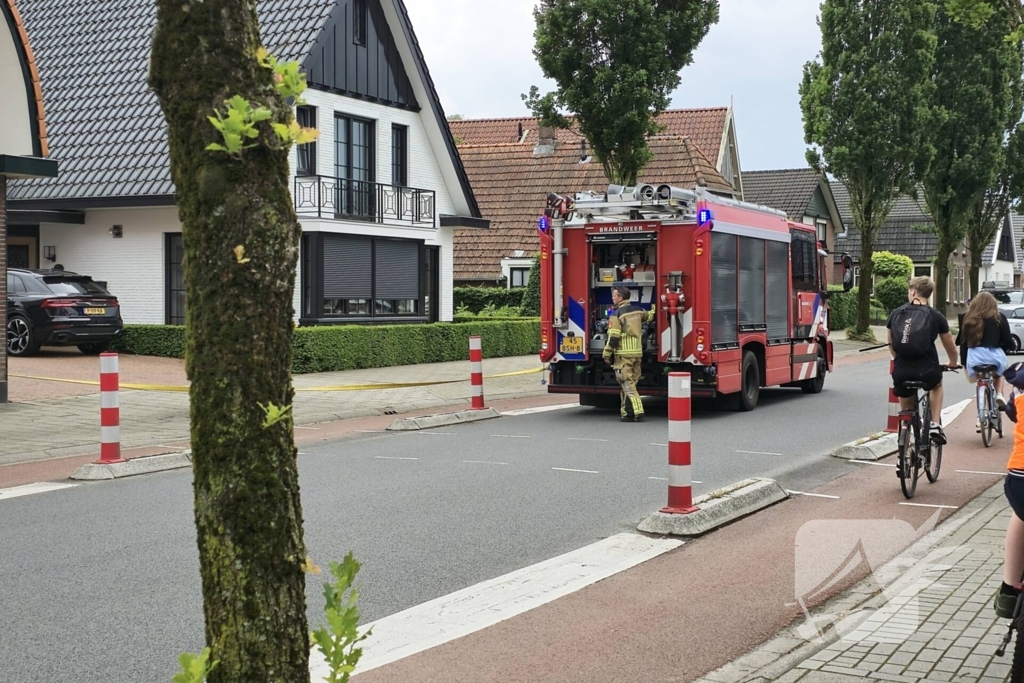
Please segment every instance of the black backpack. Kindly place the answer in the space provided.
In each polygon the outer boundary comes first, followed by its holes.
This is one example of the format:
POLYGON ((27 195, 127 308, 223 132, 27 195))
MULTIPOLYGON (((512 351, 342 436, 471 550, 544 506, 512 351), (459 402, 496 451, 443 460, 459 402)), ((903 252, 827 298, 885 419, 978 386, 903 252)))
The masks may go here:
POLYGON ((903 357, 914 357, 926 355, 934 349, 935 339, 933 332, 931 308, 927 306, 906 304, 895 311, 892 315, 890 328, 892 336, 892 347, 896 354, 903 357))

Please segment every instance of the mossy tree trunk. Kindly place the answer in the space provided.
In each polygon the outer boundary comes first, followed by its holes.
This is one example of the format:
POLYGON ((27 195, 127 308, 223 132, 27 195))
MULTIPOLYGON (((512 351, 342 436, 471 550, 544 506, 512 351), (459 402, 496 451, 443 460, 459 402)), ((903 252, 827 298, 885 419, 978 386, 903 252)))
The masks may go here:
POLYGON ((269 122, 259 123, 260 137, 238 157, 206 150, 207 144, 223 141, 207 118, 235 94, 271 109, 274 121, 287 122, 293 115, 273 86, 273 72, 260 65, 255 54, 260 45, 255 0, 157 0, 158 20, 153 42, 150 82, 157 94, 167 122, 172 172, 183 231, 186 290, 186 370, 191 383, 191 433, 194 463, 194 498, 207 639, 217 664, 209 683, 308 682, 309 635, 305 610, 304 546, 293 429, 290 418, 263 429, 264 405, 290 406, 294 395, 291 382, 292 301, 300 230, 291 201, 287 151, 276 144, 269 122))

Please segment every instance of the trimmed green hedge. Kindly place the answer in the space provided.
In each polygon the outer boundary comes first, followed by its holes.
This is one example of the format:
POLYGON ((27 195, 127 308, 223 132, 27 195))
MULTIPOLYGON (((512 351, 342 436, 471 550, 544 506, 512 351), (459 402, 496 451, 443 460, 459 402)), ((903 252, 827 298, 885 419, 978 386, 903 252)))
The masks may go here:
MULTIPOLYGON (((484 358, 491 358, 539 354, 539 319, 516 320, 483 320, 461 323, 449 323, 365 326, 357 325, 302 327, 295 330, 293 345, 293 372, 297 374, 463 360, 469 359, 468 336, 481 335, 484 358)), ((180 326, 126 325, 122 336, 112 348, 123 353, 182 358, 185 352, 184 328, 180 326)))
POLYGON ((517 308, 522 305, 524 288, 509 289, 498 287, 455 287, 453 291, 454 305, 456 309, 463 307, 473 313, 478 313, 489 306, 498 309, 509 307, 517 308))
MULTIPOLYGON (((829 302, 830 307, 829 320, 829 329, 834 331, 852 328, 856 324, 858 288, 854 288, 845 293, 841 285, 829 285, 829 291, 831 295, 829 302)), ((877 300, 872 297, 869 310, 870 324, 884 324, 887 320, 887 315, 884 306, 877 300)))
POLYGON ((111 346, 112 351, 137 355, 154 356, 176 358, 185 358, 185 326, 159 325, 124 325, 122 333, 111 346))

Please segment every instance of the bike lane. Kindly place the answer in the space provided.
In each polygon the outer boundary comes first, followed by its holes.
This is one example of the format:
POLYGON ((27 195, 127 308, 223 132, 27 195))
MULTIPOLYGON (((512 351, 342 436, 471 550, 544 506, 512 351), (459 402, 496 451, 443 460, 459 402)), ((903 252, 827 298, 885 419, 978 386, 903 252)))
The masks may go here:
MULTIPOLYGON (((1004 420, 1006 436, 986 450, 974 428, 974 409, 970 404, 948 428, 939 482, 930 485, 922 474, 915 497, 909 502, 901 494, 892 458, 863 467, 812 491, 816 496, 799 495, 611 578, 473 634, 356 676, 359 683, 494 682, 580 681, 618 683, 625 681, 692 681, 736 659, 802 617, 796 585, 802 567, 798 567, 797 537, 808 522, 839 529, 850 520, 904 520, 915 529, 926 529, 934 514, 942 521, 1001 479, 1012 442, 1012 424, 1004 420)), ((810 609, 849 588, 908 546, 913 538, 882 533, 864 541, 871 546, 870 567, 863 563, 805 604, 810 609)), ((827 534, 800 534, 800 557, 830 557, 830 539, 827 534)))

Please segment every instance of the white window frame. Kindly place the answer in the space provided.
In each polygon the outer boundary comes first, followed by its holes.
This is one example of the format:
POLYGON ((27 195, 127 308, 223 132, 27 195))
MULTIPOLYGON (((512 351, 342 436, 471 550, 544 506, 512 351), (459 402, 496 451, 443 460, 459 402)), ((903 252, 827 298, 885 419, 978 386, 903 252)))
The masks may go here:
POLYGON ((819 241, 827 247, 827 233, 828 225, 827 220, 818 218, 815 222, 819 241))
POLYGON ((511 267, 508 282, 508 286, 510 289, 515 288, 525 288, 528 284, 530 268, 522 267, 511 267), (518 274, 522 274, 522 280, 521 284, 515 284, 515 276, 518 274))
POLYGON ((506 283, 506 288, 511 289, 511 271, 514 267, 515 269, 524 268, 528 270, 533 266, 533 258, 528 256, 523 251, 523 256, 506 257, 501 260, 501 270, 506 283))

